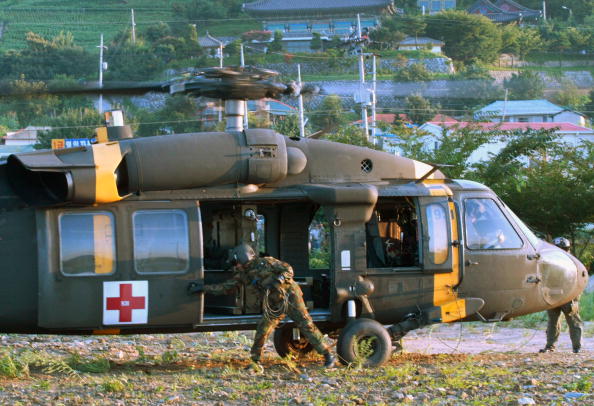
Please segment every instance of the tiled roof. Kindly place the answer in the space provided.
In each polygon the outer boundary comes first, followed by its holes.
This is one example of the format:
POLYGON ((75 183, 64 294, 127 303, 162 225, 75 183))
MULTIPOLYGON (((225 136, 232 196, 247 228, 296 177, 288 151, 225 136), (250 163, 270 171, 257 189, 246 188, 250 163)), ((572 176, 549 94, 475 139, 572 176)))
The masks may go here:
POLYGON ((251 3, 243 4, 244 11, 251 15, 261 17, 285 15, 341 15, 346 14, 353 15, 364 12, 377 12, 389 7, 393 7, 393 0, 302 0, 298 1, 276 0, 259 0, 251 3))
POLYGON ((442 126, 448 128, 464 128, 470 126, 474 126, 481 129, 488 130, 515 131, 513 130, 555 130, 561 132, 582 133, 594 135, 594 130, 567 122, 505 122, 501 123, 487 122, 443 122, 431 121, 426 123, 438 126, 442 126))
MULTIPOLYGON (((376 121, 384 122, 390 124, 394 123, 395 117, 396 119, 396 114, 392 113, 387 113, 383 114, 376 114, 376 121)), ((442 114, 437 114, 430 122, 434 122, 443 123, 441 122, 455 123, 458 121, 453 118, 442 114)), ((403 113, 398 114, 399 119, 405 122, 411 122, 407 115, 403 113)), ((361 124, 363 120, 357 120, 352 124, 361 124)), ((367 119, 371 124, 372 118, 370 114, 367 119)))
POLYGON ((541 99, 535 100, 522 100, 500 101, 496 101, 476 111, 474 114, 484 116, 489 115, 502 116, 504 109, 506 115, 552 115, 560 113, 566 109, 547 100, 541 99))

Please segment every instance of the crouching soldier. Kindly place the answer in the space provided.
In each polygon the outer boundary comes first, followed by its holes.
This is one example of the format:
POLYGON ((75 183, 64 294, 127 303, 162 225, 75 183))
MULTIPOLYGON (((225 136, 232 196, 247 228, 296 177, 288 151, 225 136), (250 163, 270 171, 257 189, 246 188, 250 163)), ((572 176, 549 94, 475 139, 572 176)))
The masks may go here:
POLYGON ((253 249, 247 244, 242 244, 232 249, 230 255, 230 259, 233 266, 233 278, 218 284, 205 285, 203 289, 205 293, 217 295, 232 294, 242 285, 253 285, 260 296, 262 307, 262 317, 258 323, 251 352, 252 363, 249 368, 258 371, 263 371, 260 361, 266 340, 286 315, 292 319, 303 335, 318 353, 324 356, 325 361, 324 368, 333 368, 337 360, 323 344, 323 336, 312 320, 303 299, 303 294, 300 287, 293 279, 294 274, 292 267, 288 264, 272 257, 257 258, 253 249))

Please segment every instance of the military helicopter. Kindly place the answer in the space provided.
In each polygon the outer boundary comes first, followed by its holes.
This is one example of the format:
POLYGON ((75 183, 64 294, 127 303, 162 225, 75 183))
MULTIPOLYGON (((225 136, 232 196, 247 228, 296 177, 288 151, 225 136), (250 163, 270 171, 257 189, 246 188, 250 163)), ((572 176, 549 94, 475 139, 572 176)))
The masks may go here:
MULTIPOLYGON (((0 331, 5 333, 94 334, 173 333, 253 329, 262 312, 248 286, 235 295, 216 297, 193 292, 195 285, 219 282, 231 276, 225 264, 227 250, 241 243, 250 243, 255 249, 292 264, 313 319, 322 331, 337 339, 337 352, 345 364, 363 358, 365 365, 376 366, 388 361, 394 344, 408 332, 431 324, 472 321, 496 322, 555 307, 575 298, 586 286, 587 270, 574 256, 538 238, 488 187, 471 181, 447 179, 437 166, 371 149, 307 138, 289 138, 269 129, 243 129, 244 100, 307 92, 307 86, 274 82, 274 72, 255 69, 212 68, 184 81, 95 88, 61 89, 62 93, 114 92, 141 93, 154 91, 208 96, 225 100, 227 131, 134 138, 118 114, 108 114, 107 126, 97 130, 97 143, 87 146, 13 154, 0 164, 0 331), (330 261, 327 270, 310 267, 309 226, 317 212, 328 222, 330 261), (358 351, 363 339, 372 342, 371 350, 358 351)), ((306 354, 312 349, 288 320, 275 331, 274 344, 281 357, 289 353, 306 354)))

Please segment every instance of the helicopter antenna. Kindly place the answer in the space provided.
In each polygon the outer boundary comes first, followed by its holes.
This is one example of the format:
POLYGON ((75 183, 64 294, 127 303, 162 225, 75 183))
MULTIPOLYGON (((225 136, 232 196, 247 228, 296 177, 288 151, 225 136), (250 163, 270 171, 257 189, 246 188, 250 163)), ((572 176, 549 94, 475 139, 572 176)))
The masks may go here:
POLYGON ((425 180, 435 172, 440 169, 442 168, 449 167, 453 167, 456 165, 446 164, 439 164, 429 163, 427 164, 431 166, 431 169, 420 178, 415 181, 416 184, 422 183, 425 180))

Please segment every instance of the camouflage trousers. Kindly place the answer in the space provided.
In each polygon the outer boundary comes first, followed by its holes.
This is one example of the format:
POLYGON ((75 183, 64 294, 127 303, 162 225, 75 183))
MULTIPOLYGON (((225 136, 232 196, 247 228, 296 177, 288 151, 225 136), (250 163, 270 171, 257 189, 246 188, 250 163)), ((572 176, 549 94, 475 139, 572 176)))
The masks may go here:
POLYGON ((548 310, 547 340, 546 347, 550 348, 554 346, 558 339, 560 333, 561 323, 560 316, 562 311, 565 316, 569 329, 569 333, 573 348, 578 350, 581 348, 582 322, 579 313, 579 297, 566 304, 556 308, 548 310))
MULTIPOLYGON (((269 336, 283 319, 285 316, 289 316, 294 322, 296 326, 317 352, 323 354, 328 352, 323 343, 323 335, 315 325, 308 311, 303 299, 303 294, 299 286, 296 282, 292 281, 284 289, 287 296, 287 301, 286 314, 281 314, 274 318, 268 317, 264 314, 257 326, 253 345, 251 349, 251 358, 255 361, 259 361, 261 357, 265 343, 269 336)), ((270 298, 271 305, 276 306, 280 306, 278 297, 272 296, 270 298)))

